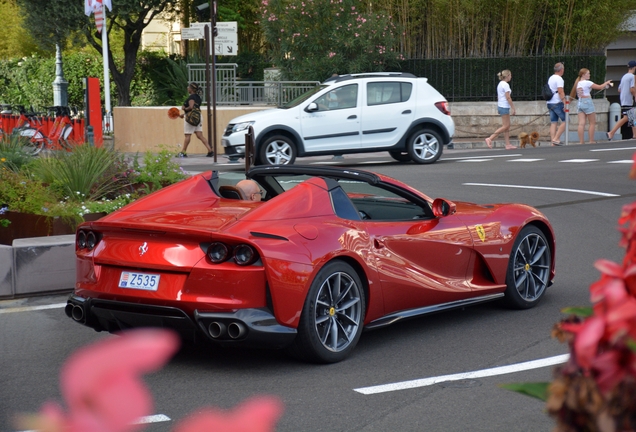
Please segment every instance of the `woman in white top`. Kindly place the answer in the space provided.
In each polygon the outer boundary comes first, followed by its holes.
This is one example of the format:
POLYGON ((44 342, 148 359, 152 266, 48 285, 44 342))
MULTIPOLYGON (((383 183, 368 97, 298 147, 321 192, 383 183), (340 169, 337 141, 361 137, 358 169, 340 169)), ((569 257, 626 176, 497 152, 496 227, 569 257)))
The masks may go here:
POLYGON ((609 87, 611 80, 606 81, 602 84, 596 84, 590 81, 590 71, 586 68, 582 68, 579 73, 570 94, 571 98, 578 97, 578 127, 579 143, 585 144, 584 138, 586 118, 589 118, 589 123, 588 136, 591 143, 595 142, 594 137, 596 122, 596 116, 593 102, 591 96, 591 90, 602 90, 609 87))
POLYGON ((516 147, 510 144, 509 136, 510 126, 510 115, 515 115, 516 112, 511 97, 511 90, 508 83, 511 81, 512 76, 510 70, 503 70, 497 74, 500 81, 497 87, 498 103, 498 113, 502 119, 502 126, 491 135, 485 139, 485 141, 489 148, 492 148, 492 142, 500 133, 504 133, 505 145, 505 149, 515 149, 516 147))

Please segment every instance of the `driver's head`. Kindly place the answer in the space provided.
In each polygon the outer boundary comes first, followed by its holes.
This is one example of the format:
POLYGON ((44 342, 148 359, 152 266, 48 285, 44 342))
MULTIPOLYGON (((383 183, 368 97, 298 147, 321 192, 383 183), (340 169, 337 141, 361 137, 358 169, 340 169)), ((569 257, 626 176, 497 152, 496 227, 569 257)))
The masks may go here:
POLYGON ((240 180, 236 186, 243 191, 248 200, 253 201, 261 201, 261 194, 262 194, 258 185, 255 181, 251 180, 240 180))

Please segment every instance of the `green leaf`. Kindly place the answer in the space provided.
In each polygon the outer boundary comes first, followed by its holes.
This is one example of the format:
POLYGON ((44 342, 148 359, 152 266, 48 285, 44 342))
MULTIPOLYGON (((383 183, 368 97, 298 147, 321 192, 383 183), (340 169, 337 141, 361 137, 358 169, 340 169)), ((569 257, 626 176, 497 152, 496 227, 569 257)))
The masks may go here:
POLYGON ((498 386, 504 389, 513 391, 545 401, 547 400, 548 394, 548 390, 549 382, 541 382, 539 383, 517 383, 501 384, 498 386))
POLYGON ((562 313, 567 314, 575 315, 579 317, 585 318, 593 316, 593 309, 590 305, 586 307, 568 307, 561 310, 562 313))

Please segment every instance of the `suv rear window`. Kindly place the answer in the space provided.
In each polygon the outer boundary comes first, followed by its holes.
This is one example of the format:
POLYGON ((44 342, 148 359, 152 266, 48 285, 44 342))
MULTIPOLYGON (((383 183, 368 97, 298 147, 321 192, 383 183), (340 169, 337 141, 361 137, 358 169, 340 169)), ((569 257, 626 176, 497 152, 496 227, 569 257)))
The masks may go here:
POLYGON ((403 82, 373 82, 367 84, 367 105, 370 106, 395 103, 404 102, 408 100, 412 92, 412 84, 403 82))

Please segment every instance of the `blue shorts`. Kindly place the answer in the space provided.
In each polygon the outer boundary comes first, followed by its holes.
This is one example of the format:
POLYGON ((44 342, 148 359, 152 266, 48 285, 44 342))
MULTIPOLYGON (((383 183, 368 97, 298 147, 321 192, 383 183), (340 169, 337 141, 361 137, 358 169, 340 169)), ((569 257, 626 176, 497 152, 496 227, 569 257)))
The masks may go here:
POLYGON ((547 104, 550 116, 550 120, 552 123, 556 123, 560 120, 564 122, 565 121, 564 102, 560 102, 555 104, 547 104))
POLYGON ((507 108, 498 106, 498 114, 503 116, 504 115, 509 115, 510 113, 510 108, 507 108))
POLYGON ((594 113, 595 111, 594 105, 591 98, 587 97, 579 99, 578 106, 578 112, 581 112, 586 114, 587 115, 594 113))

